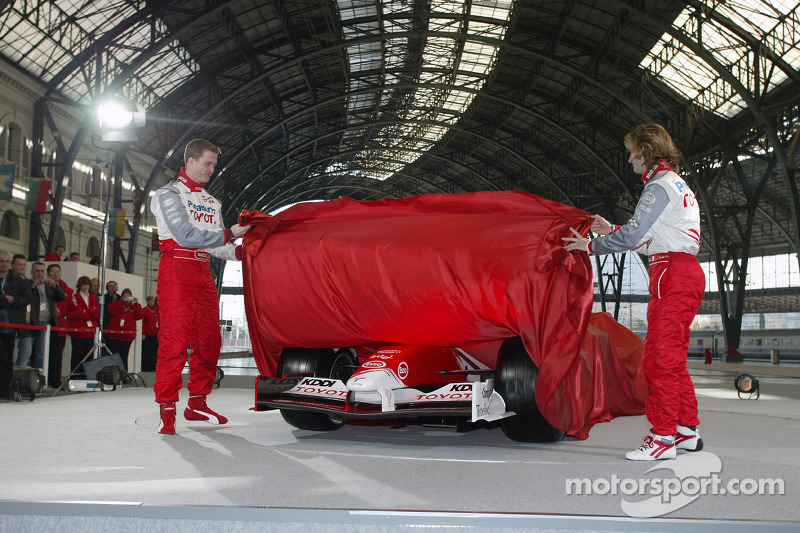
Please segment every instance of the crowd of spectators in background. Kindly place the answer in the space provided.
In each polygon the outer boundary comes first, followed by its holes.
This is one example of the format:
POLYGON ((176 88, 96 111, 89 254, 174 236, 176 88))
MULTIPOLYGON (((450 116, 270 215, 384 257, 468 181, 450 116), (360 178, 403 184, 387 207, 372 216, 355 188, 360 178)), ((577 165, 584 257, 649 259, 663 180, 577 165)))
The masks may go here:
MULTIPOLYGON (((47 372, 48 386, 59 389, 65 372, 73 378, 86 378, 79 366, 94 347, 94 332, 99 322, 99 279, 80 276, 73 289, 61 279, 61 267, 57 262, 80 261, 80 254, 74 251, 64 258, 65 248, 59 245, 41 261, 32 262, 30 277, 26 276, 28 259, 22 254, 11 255, 8 251, 0 250, 0 323, 11 325, 0 326, 0 400, 12 398, 11 380, 14 366, 44 369, 46 326, 73 328, 69 332, 56 329, 50 332, 47 372), (72 341, 71 368, 63 370, 62 357, 68 334, 72 341), (11 324, 21 326, 38 326, 42 328, 15 327, 11 324)), ((128 287, 118 294, 118 283, 110 280, 106 285, 102 323, 103 339, 111 353, 119 353, 126 371, 131 344, 136 339, 136 321, 143 320, 143 350, 142 371, 154 371, 158 345, 157 336, 159 327, 157 301, 151 296, 146 297, 147 307, 143 308, 128 287)), ((93 257, 90 264, 100 265, 99 257, 93 257)))

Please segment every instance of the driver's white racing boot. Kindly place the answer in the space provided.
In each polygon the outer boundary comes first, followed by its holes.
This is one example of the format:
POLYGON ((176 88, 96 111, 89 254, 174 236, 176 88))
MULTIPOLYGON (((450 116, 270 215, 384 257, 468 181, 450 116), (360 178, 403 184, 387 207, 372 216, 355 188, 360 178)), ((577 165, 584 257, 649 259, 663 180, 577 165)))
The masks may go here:
POLYGON ((651 433, 650 435, 644 437, 642 445, 637 449, 626 454, 626 459, 632 460, 645 461, 672 459, 677 456, 674 436, 664 436, 651 433))
POLYGON ((699 451, 703 449, 703 441, 696 426, 685 426, 677 425, 677 433, 675 441, 676 447, 678 450, 699 451))

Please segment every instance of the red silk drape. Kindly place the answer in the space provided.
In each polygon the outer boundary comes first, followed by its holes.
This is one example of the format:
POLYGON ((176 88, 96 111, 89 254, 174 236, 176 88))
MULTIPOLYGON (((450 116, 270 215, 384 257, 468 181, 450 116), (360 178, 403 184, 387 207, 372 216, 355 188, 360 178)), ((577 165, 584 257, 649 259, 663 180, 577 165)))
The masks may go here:
MULTIPOLYGON (((239 222, 255 226, 245 235, 242 254, 245 302, 254 354, 260 373, 274 376, 281 348, 289 346, 336 347, 388 343, 440 346, 464 346, 519 335, 539 370, 536 388, 537 402, 550 423, 580 437, 591 418, 581 415, 589 406, 575 406, 571 394, 587 395, 588 402, 597 391, 576 390, 574 375, 585 374, 580 353, 589 321, 593 296, 592 272, 587 253, 565 252, 561 238, 570 235, 570 226, 587 235, 592 220, 588 212, 517 191, 435 194, 367 202, 343 198, 326 202, 298 204, 272 217, 260 212, 243 212, 239 222)), ((585 389, 583 376, 577 389, 585 389)))

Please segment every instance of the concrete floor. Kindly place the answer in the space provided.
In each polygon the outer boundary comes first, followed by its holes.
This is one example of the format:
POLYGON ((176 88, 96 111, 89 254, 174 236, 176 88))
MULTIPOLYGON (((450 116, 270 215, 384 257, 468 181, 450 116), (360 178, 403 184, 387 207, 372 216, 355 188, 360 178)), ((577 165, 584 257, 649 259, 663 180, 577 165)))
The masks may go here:
MULTIPOLYGON (((631 524, 631 515, 667 519, 673 532, 681 519, 712 525, 713 521, 762 521, 777 527, 800 528, 797 494, 800 483, 800 368, 717 365, 692 369, 701 410, 704 451, 655 464, 626 461, 623 454, 636 446, 649 427, 644 416, 626 417, 595 426, 585 442, 569 438, 555 444, 528 444, 509 441, 499 427, 484 427, 461 434, 450 428, 349 425, 335 432, 318 433, 296 429, 284 422, 279 412, 253 412, 253 376, 227 376, 208 404, 230 418, 230 424, 216 427, 179 418, 177 436, 157 434, 158 412, 150 387, 127 387, 114 391, 39 397, 34 401, 0 403, 0 469, 0 531, 9 515, 35 515, 31 503, 68 505, 80 502, 143 506, 149 508, 210 506, 231 517, 247 508, 295 509, 300 517, 314 510, 385 511, 476 513, 618 519, 614 524, 631 524), (757 373, 763 393, 758 401, 737 399, 732 380, 741 370, 757 373), (658 478, 681 491, 666 502, 650 493, 631 494, 632 489, 652 487, 658 478), (719 485, 695 496, 691 493, 705 468, 711 478, 715 468, 719 485), (730 494, 731 487, 750 492, 770 480, 785 494, 730 494), (594 494, 568 494, 569 480, 587 480, 594 494)), ((634 522, 644 530, 658 530, 656 521, 634 522)), ((597 525, 578 524, 578 529, 605 529, 597 525)), ((151 374, 142 376, 152 385, 151 374)))

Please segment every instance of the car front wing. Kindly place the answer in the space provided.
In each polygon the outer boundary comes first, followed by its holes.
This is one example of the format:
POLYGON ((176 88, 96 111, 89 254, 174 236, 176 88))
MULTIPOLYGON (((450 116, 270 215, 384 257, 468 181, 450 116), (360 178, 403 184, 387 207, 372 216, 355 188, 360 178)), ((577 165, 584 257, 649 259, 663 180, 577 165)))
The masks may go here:
POLYGON ((458 382, 441 386, 411 387, 370 391, 350 391, 342 380, 294 374, 278 379, 260 375, 256 381, 256 401, 255 410, 280 409, 292 409, 319 412, 350 418, 373 419, 424 416, 463 416, 474 422, 481 420, 491 421, 514 415, 514 411, 506 411, 505 403, 500 395, 494 391, 494 380, 458 382))

